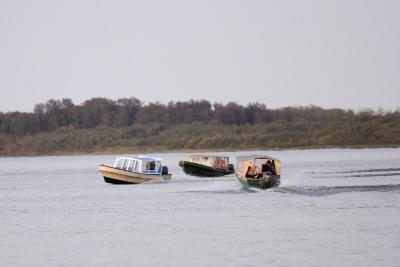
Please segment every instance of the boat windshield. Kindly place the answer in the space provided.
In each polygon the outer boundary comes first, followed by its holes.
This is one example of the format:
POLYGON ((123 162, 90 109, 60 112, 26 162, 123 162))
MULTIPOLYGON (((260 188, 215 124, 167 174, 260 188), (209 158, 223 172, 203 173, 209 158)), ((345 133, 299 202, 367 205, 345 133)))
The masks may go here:
POLYGON ((161 174, 161 162, 156 160, 145 160, 147 161, 143 161, 142 170, 143 173, 150 174, 161 174))
POLYGON ((119 157, 115 160, 114 167, 115 168, 138 173, 153 174, 161 174, 162 170, 162 168, 161 161, 157 159, 146 157, 148 158, 135 158, 119 157))

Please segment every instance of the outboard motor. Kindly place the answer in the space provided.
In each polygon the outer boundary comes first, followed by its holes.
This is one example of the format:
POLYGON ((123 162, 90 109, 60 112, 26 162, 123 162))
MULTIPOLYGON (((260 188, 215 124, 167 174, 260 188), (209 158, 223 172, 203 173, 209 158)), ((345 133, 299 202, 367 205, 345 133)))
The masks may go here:
POLYGON ((228 171, 230 171, 234 172, 234 165, 232 164, 228 164, 228 171))
POLYGON ((272 176, 264 175, 260 180, 260 182, 261 188, 265 190, 266 189, 271 187, 271 184, 272 176))
POLYGON ((162 166, 162 175, 164 175, 168 174, 168 167, 166 166, 162 166))

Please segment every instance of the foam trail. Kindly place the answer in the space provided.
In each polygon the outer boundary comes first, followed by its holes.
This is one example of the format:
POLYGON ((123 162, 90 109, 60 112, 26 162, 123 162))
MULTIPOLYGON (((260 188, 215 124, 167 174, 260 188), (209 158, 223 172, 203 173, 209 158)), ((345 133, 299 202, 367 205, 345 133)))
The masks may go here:
POLYGON ((353 170, 335 171, 308 171, 303 173, 310 174, 329 174, 340 173, 344 174, 349 173, 361 173, 380 172, 396 172, 400 171, 400 168, 379 168, 375 169, 365 169, 353 170))
POLYGON ((395 184, 393 185, 373 185, 351 186, 334 186, 330 187, 326 186, 312 187, 313 186, 308 187, 294 186, 283 187, 279 187, 273 190, 275 192, 295 194, 301 195, 312 196, 324 196, 342 193, 355 192, 383 192, 400 191, 400 184, 395 184))

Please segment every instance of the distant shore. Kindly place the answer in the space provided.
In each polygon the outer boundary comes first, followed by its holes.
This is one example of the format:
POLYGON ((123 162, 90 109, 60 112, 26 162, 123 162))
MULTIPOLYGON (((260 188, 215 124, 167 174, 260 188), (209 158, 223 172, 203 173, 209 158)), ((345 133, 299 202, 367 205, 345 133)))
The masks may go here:
POLYGON ((15 157, 31 157, 54 156, 74 156, 97 155, 120 155, 129 154, 133 155, 146 154, 171 153, 207 153, 230 152, 236 152, 263 151, 267 151, 274 152, 272 151, 291 150, 301 150, 334 149, 368 149, 391 148, 400 148, 400 146, 378 146, 374 147, 360 146, 350 146, 348 147, 297 147, 280 149, 276 148, 259 148, 257 149, 253 148, 249 149, 231 150, 233 149, 225 150, 194 149, 170 150, 138 150, 114 149, 105 150, 101 151, 87 152, 69 152, 55 151, 54 153, 46 154, 32 154, 34 153, 27 154, 23 153, 19 154, 7 155, 0 155, 0 158, 15 157))
POLYGON ((181 102, 170 102, 166 105, 157 102, 144 104, 138 99, 133 97, 114 100, 103 98, 93 98, 80 105, 74 105, 70 99, 50 100, 43 104, 36 105, 33 113, 19 112, 0 113, 0 156, 22 156, 141 153, 227 151, 330 148, 357 148, 400 147, 400 110, 390 112, 366 110, 358 112, 339 109, 325 109, 315 106, 272 109, 261 103, 251 103, 245 106, 232 102, 227 104, 211 103, 206 100, 192 100, 181 102))
MULTIPOLYGON (((192 125, 173 126, 147 136, 135 137, 129 136, 126 132, 132 131, 132 127, 120 129, 101 127, 97 129, 80 129, 66 128, 50 133, 43 133, 22 137, 0 137, 2 143, 0 155, 1 157, 46 156, 91 155, 135 154, 155 153, 182 153, 250 151, 263 151, 322 149, 335 149, 392 148, 400 147, 400 142, 391 144, 388 140, 380 140, 379 144, 372 142, 353 144, 340 145, 336 144, 318 144, 319 139, 314 137, 324 128, 311 129, 307 135, 301 134, 297 137, 290 138, 291 142, 278 138, 286 134, 284 130, 275 130, 272 135, 256 134, 260 132, 268 132, 268 125, 245 125, 232 128, 228 126, 192 125), (255 139, 264 142, 266 146, 256 145, 254 141, 249 145, 250 140, 255 139), (185 134, 186 128, 191 128, 195 126, 195 130, 192 130, 185 134), (173 138, 169 135, 170 130, 174 132, 173 138), (212 144, 217 144, 217 147, 212 147, 212 144), (254 127, 259 130, 253 132, 254 127), (173 147, 178 143, 180 147, 173 147), (192 131, 198 134, 191 135, 192 131), (200 131, 208 135, 198 133, 200 131), (211 132, 210 127, 215 129, 211 132), (221 132, 226 133, 221 136, 221 132), (201 145, 205 147, 195 147, 201 145)), ((343 134, 335 134, 344 140, 343 134)), ((323 140, 337 140, 334 138, 326 138, 323 140)), ((146 127, 151 128, 148 124, 146 127)))
POLYGON ((30 157, 53 156, 73 156, 96 155, 118 155, 129 154, 133 155, 146 154, 169 153, 214 153, 223 152, 260 151, 268 151, 295 150, 301 150, 334 149, 363 149, 396 148, 400 148, 400 146, 357 146, 335 147, 325 146, 327 147, 303 147, 281 148, 260 148, 238 149, 239 150, 231 149, 224 150, 218 149, 219 150, 201 149, 183 149, 179 150, 159 149, 136 150, 122 149, 119 148, 88 152, 87 151, 75 152, 70 152, 56 151, 52 153, 42 154, 31 153, 27 153, 0 155, 0 157, 30 157))
MULTIPOLYGON (((377 133, 367 134, 360 134, 359 126, 348 125, 331 132, 330 125, 303 122, 300 126, 287 123, 278 125, 274 124, 243 125, 239 126, 187 124, 174 126, 164 125, 137 125, 125 128, 102 127, 90 129, 61 128, 53 132, 41 133, 19 137, 0 135, 0 156, 11 156, 75 155, 90 154, 130 154, 176 152, 203 152, 269 150, 306 149, 347 148, 377 148, 400 147, 400 134, 396 135, 398 130, 384 125, 378 128, 377 133), (294 128, 301 128, 301 131, 293 131, 294 128)), ((369 130, 372 127, 364 126, 369 130)))

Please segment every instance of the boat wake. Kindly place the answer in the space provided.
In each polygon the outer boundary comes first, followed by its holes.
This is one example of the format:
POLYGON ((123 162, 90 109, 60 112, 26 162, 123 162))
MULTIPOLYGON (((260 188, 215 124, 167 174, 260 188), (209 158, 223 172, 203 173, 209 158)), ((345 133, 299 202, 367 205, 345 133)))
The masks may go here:
POLYGON ((244 187, 239 183, 236 181, 228 180, 224 180, 226 181, 213 181, 212 183, 204 184, 201 186, 196 185, 193 187, 188 188, 184 191, 179 192, 182 193, 201 193, 222 194, 239 194, 256 193, 261 191, 255 188, 244 187))
POLYGON ((310 174, 314 176, 318 176, 318 178, 349 178, 372 177, 380 177, 399 176, 400 178, 400 168, 377 168, 375 169, 363 169, 353 170, 335 171, 331 171, 305 172, 305 174, 310 174))
POLYGON ((181 184, 186 183, 192 183, 197 184, 195 183, 202 184, 207 184, 211 182, 223 182, 235 180, 230 176, 218 177, 211 177, 213 178, 207 177, 203 177, 199 178, 199 177, 194 178, 190 177, 189 178, 182 176, 178 176, 180 177, 175 177, 168 182, 171 183, 177 183, 181 184))
POLYGON ((353 173, 370 172, 392 172, 399 171, 400 173, 400 168, 378 168, 374 169, 369 169, 353 170, 335 171, 317 172, 312 172, 315 173, 320 173, 322 174, 327 173, 325 174, 334 173, 353 173))
POLYGON ((324 196, 337 194, 341 193, 356 192, 396 192, 396 191, 400 193, 400 184, 395 184, 391 185, 366 185, 344 186, 331 186, 333 187, 326 186, 319 186, 315 187, 309 186, 304 187, 300 186, 290 186, 280 187, 272 189, 273 192, 285 193, 302 195, 311 196, 324 196))
POLYGON ((221 194, 241 194, 254 193, 258 193, 260 190, 248 188, 243 187, 243 188, 238 189, 216 190, 190 190, 182 192, 179 193, 202 193, 221 194))

